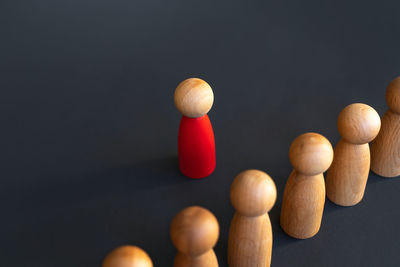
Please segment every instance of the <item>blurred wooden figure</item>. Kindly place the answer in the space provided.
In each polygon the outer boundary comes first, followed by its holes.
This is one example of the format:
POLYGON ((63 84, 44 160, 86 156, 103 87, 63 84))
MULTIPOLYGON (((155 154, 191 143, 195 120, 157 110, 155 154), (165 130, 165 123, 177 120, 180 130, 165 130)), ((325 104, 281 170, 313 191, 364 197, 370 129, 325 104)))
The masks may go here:
POLYGON ((327 173, 326 182, 327 197, 333 202, 338 205, 345 206, 351 206, 360 202, 363 198, 370 168, 370 155, 369 144, 377 135, 381 125, 378 113, 371 107, 365 104, 355 103, 344 108, 339 115, 338 120, 338 130, 342 138, 335 147, 334 152, 334 159, 332 164, 327 173))
POLYGON ((290 161, 294 168, 287 181, 284 191, 280 220, 281 227, 287 234, 295 238, 304 239, 312 237, 317 234, 320 228, 323 212, 326 194, 325 193, 325 184, 323 174, 331 165, 333 158, 333 150, 329 141, 322 135, 315 133, 306 133, 297 137, 291 145, 289 153, 290 161))
POLYGON ((215 144, 214 135, 211 123, 207 114, 213 105, 214 97, 211 87, 203 80, 196 78, 190 78, 180 83, 175 91, 174 98, 175 106, 183 114, 180 124, 178 136, 178 149, 179 167, 183 175, 192 178, 203 178, 208 176, 214 171, 216 163, 215 144))
POLYGON ((381 130, 376 138, 371 144, 371 170, 381 176, 389 178, 399 176, 400 174, 400 77, 398 77, 392 81, 387 88, 386 93, 386 101, 389 108, 382 118, 381 130))
POLYGON ((276 188, 273 180, 264 172, 257 170, 246 170, 237 175, 231 186, 230 196, 233 207, 236 209, 230 228, 228 244, 228 263, 230 267, 263 267, 270 266, 271 262, 272 246, 273 239, 270 219, 268 213, 273 206, 276 200, 276 188))
POLYGON ((152 261, 146 252, 136 246, 125 245, 127 246, 122 246, 115 249, 110 252, 106 257, 103 262, 102 267, 153 267, 152 261))
POLYGON ((197 206, 192 206, 184 209, 178 213, 172 221, 170 229, 170 234, 172 242, 178 251, 174 261, 174 267, 218 267, 218 261, 213 249, 219 237, 219 227, 217 219, 211 212, 204 208, 197 206))

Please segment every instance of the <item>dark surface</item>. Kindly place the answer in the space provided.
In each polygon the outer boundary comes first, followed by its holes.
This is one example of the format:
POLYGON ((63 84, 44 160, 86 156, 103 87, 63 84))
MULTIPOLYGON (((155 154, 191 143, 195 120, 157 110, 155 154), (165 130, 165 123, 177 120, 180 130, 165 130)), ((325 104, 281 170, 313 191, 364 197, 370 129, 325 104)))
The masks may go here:
POLYGON ((326 136, 334 145, 338 140, 336 121, 339 110, 353 102, 363 102, 372 105, 381 115, 386 110, 384 95, 386 85, 400 73, 400 25, 398 1, 284 1, 212 1, 118 0, 114 1, 84 0, 62 1, 58 0, 20 1, 0 1, 0 87, 1 121, 0 140, 1 266, 98 266, 108 251, 121 244, 136 244, 148 251, 156 266, 171 266, 175 251, 169 239, 169 223, 176 212, 189 205, 203 205, 215 214, 221 226, 221 236, 215 249, 221 266, 226 266, 227 235, 234 210, 229 203, 229 187, 236 174, 244 169, 257 168, 268 172, 276 182, 278 193, 277 203, 270 213, 274 235, 272 266, 398 266, 400 261, 400 180, 383 179, 371 174, 363 201, 355 207, 341 208, 327 201, 321 229, 314 239, 299 241, 286 236, 279 227, 280 205, 285 182, 291 170, 287 155, 290 143, 298 135, 307 131, 316 131, 326 136), (173 106, 173 92, 179 81, 192 76, 201 77, 210 83, 215 92, 215 104, 209 114, 215 131, 217 151, 217 170, 208 178, 198 181, 186 179, 177 170, 177 135, 180 116, 173 106))

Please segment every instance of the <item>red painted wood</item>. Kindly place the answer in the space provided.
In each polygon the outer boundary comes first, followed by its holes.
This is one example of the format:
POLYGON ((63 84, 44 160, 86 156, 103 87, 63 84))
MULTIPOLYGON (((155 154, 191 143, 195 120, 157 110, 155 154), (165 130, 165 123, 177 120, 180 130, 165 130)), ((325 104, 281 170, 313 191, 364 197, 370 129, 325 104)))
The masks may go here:
POLYGON ((180 124, 178 138, 178 148, 179 168, 184 175, 191 178, 203 178, 209 176, 214 171, 216 163, 214 134, 211 123, 207 114, 198 118, 190 118, 183 115, 180 124))

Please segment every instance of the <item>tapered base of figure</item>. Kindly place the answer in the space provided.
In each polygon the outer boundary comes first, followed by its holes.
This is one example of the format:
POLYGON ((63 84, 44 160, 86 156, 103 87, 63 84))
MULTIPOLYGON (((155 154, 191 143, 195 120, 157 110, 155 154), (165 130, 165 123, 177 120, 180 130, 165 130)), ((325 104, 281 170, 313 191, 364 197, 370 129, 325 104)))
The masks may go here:
POLYGON ((195 178, 195 179, 207 177, 214 171, 216 165, 215 146, 214 133, 208 115, 197 118, 190 118, 182 115, 179 131, 178 140, 178 149, 179 167, 182 174, 190 178, 195 178))
POLYGON ((295 171, 293 171, 290 176, 285 187, 280 218, 280 224, 282 229, 290 236, 299 239, 305 239, 310 238, 317 234, 320 228, 321 224, 325 200, 325 184, 323 174, 319 174, 312 176, 303 175, 295 171))
POLYGON ((382 124, 381 129, 378 135, 375 139, 371 144, 371 170, 375 173, 383 177, 387 178, 391 178, 395 177, 400 176, 400 115, 388 110, 382 118, 382 124))
POLYGON ((243 216, 239 214, 235 214, 231 224, 228 245, 228 265, 231 267, 245 267, 249 266, 256 267, 267 267, 271 265, 272 247, 273 240, 272 235, 272 229, 268 213, 259 216, 251 217, 243 216))
POLYGON ((214 251, 213 250, 209 250, 209 251, 196 257, 192 257, 184 254, 182 253, 177 253, 177 254, 174 261, 174 267, 218 267, 218 261, 214 251))
POLYGON ((326 175, 326 187, 327 197, 329 200, 337 205, 344 206, 352 206, 358 204, 363 198, 368 178, 370 167, 370 152, 368 144, 354 144, 348 143, 341 139, 333 151, 335 156, 332 164, 326 175))

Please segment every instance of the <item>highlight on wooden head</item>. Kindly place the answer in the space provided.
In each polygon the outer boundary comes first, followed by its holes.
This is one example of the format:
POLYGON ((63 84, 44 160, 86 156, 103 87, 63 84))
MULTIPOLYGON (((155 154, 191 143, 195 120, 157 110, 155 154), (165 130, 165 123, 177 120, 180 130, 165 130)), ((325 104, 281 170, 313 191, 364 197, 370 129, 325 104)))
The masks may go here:
POLYGON ((289 154, 289 159, 295 170, 303 174, 308 175, 316 175, 324 172, 328 169, 331 164, 333 160, 333 149, 331 143, 323 136, 317 133, 306 133, 299 136, 293 141, 290 147, 289 154))
POLYGON ((244 171, 238 174, 234 180, 231 186, 230 196, 232 204, 238 213, 247 216, 258 216, 264 214, 270 210, 275 203, 277 194, 275 184, 271 177, 263 171, 253 169, 244 171))
POLYGON ((360 103, 355 103, 349 105, 342 110, 339 115, 338 120, 338 130, 343 139, 351 143, 358 144, 362 144, 370 142, 376 137, 379 132, 381 124, 380 118, 378 113, 374 109, 368 105, 360 103))
POLYGON ((126 245, 117 248, 111 251, 106 257, 103 262, 102 267, 153 267, 152 261, 147 253, 143 250, 136 246, 126 245))
POLYGON ((219 226, 216 217, 208 210, 199 206, 192 206, 184 209, 177 214, 172 221, 170 229, 170 234, 172 242, 178 251, 188 255, 195 256, 201 255, 214 247, 219 237, 219 226))
POLYGON ((177 87, 174 94, 174 102, 176 107, 184 116, 194 118, 201 117, 209 112, 213 104, 214 100, 214 95, 212 90, 209 84, 203 80, 198 78, 189 78, 180 83, 177 87))

